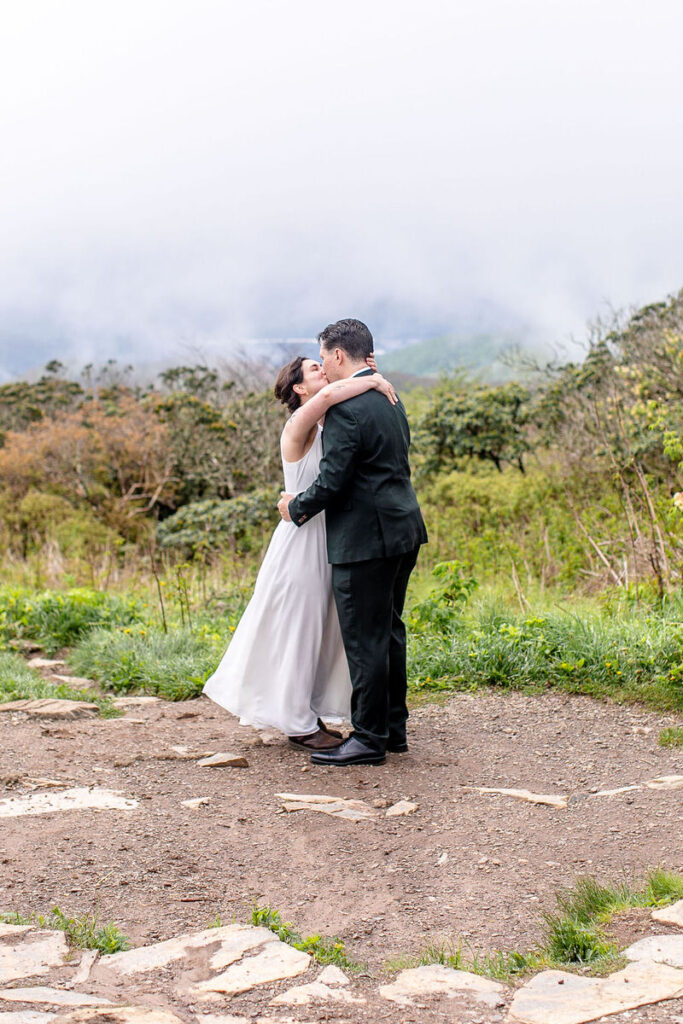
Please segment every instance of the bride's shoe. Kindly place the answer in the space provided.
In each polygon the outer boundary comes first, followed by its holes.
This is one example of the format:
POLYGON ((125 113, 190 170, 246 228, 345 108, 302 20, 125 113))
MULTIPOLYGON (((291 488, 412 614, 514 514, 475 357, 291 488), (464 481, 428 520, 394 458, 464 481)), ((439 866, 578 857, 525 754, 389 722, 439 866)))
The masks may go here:
POLYGON ((343 736, 341 732, 328 728, 327 726, 321 718, 317 718, 317 723, 318 729, 337 739, 342 740, 343 736))
POLYGON ((331 750, 337 747, 342 741, 341 737, 337 737, 325 730, 319 728, 314 733, 301 736, 288 736, 288 744, 296 748, 315 751, 324 751, 331 750))

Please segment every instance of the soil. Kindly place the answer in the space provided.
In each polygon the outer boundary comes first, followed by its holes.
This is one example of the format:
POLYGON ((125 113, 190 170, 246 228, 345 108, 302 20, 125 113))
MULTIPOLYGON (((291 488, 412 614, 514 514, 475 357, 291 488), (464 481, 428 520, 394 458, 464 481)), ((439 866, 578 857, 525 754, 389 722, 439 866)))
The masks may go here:
MULTIPOLYGON (((253 904, 270 905, 303 934, 338 935, 352 958, 366 965, 368 987, 387 980, 387 968, 444 941, 468 951, 527 950, 542 937, 542 912, 553 909, 555 891, 587 873, 603 880, 642 878, 653 865, 683 871, 683 789, 638 789, 601 797, 595 793, 683 772, 683 750, 657 746, 658 732, 679 720, 639 709, 550 693, 541 697, 478 692, 414 709, 409 725, 409 753, 389 756, 384 766, 337 769, 311 766, 307 754, 290 748, 282 736, 266 736, 267 744, 205 698, 181 704, 161 702, 132 707, 119 719, 88 718, 56 724, 7 713, 0 715, 0 777, 9 796, 25 791, 24 779, 39 777, 116 790, 140 802, 133 811, 77 811, 4 819, 0 831, 0 911, 47 912, 56 904, 71 917, 96 911, 101 922, 114 921, 136 946, 202 928, 219 916, 224 923, 249 921, 253 904), (378 817, 356 823, 311 811, 285 812, 277 792, 335 795, 377 804, 378 817), (468 786, 526 788, 537 793, 570 795, 566 810, 468 790, 468 786), (217 750, 246 755, 248 768, 205 768, 190 759, 217 750), (383 807, 403 799, 418 803, 415 814, 386 819, 383 807), (209 802, 193 810, 181 801, 208 796, 209 802)), ((683 1019, 683 999, 610 1018, 644 1022, 683 1019)), ((637 912, 616 924, 620 941, 630 942, 653 931, 650 918, 637 912)), ((368 1020, 432 1020, 432 1011, 404 1011, 379 1000, 368 1020)), ((249 1012, 255 998, 250 994, 234 999, 231 1013, 249 1012)), ((479 1006, 461 1020, 502 1020, 479 1006)), ((332 1019, 349 1017, 349 1010, 331 1006, 323 1012, 332 1019)))

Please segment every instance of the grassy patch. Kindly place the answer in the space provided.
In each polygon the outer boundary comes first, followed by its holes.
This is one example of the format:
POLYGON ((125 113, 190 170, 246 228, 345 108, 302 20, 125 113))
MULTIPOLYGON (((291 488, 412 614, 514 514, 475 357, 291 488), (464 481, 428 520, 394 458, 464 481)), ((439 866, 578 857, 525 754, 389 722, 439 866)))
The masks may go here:
POLYGON ((213 629, 201 626, 192 631, 185 627, 172 629, 167 633, 156 627, 132 626, 117 630, 95 629, 71 652, 69 662, 75 673, 98 680, 104 688, 120 693, 138 691, 159 696, 168 700, 184 700, 197 696, 201 691, 205 680, 214 670, 225 646, 225 639, 213 629))
POLYGON ((516 615, 496 604, 486 601, 452 616, 446 629, 412 632, 409 644, 409 671, 412 691, 474 690, 485 686, 536 691, 550 687, 602 698, 639 702, 658 709, 683 710, 683 614, 662 613, 614 615, 588 610, 575 614, 544 611, 537 614, 516 615))
POLYGON ((614 915, 630 908, 663 906, 683 898, 683 874, 656 869, 651 871, 644 888, 636 888, 626 883, 603 885, 588 877, 578 879, 573 889, 560 891, 556 897, 557 911, 544 915, 544 936, 538 947, 527 952, 505 951, 484 954, 447 941, 431 944, 418 956, 408 961, 395 961, 390 966, 395 969, 436 963, 509 982, 517 976, 548 968, 581 971, 598 975, 617 970, 623 961, 617 945, 606 933, 606 927, 614 915))
POLYGON ((21 657, 12 653, 0 651, 0 703, 23 699, 34 699, 53 698, 84 701, 98 704, 102 717, 114 717, 118 715, 111 701, 106 698, 70 688, 67 684, 54 684, 47 681, 27 665, 21 657))
POLYGON ((0 590, 0 644, 6 644, 11 639, 25 639, 35 641, 50 655, 64 646, 71 646, 96 626, 126 626, 144 619, 144 607, 134 599, 125 599, 109 593, 84 589, 75 589, 64 592, 48 591, 36 593, 19 589, 4 589, 0 590))
POLYGON ((298 949, 311 955, 316 962, 324 965, 333 964, 342 969, 356 972, 362 970, 362 966, 353 961, 346 955, 344 943, 335 938, 325 938, 318 935, 303 937, 293 927, 290 922, 283 922, 278 911, 267 906, 263 907, 255 906, 252 911, 251 921, 253 925, 269 928, 282 941, 298 949))
POLYGON ((679 747, 683 746, 683 727, 670 727, 661 731, 658 738, 659 746, 668 747, 674 746, 679 747))
POLYGON ((85 915, 81 918, 70 918, 61 911, 56 905, 48 916, 32 914, 26 917, 16 913, 0 913, 0 921, 8 924, 31 925, 53 930, 60 930, 64 932, 69 943, 72 947, 84 949, 95 949, 104 955, 129 949, 131 945, 127 937, 112 923, 100 926, 96 914, 85 915))

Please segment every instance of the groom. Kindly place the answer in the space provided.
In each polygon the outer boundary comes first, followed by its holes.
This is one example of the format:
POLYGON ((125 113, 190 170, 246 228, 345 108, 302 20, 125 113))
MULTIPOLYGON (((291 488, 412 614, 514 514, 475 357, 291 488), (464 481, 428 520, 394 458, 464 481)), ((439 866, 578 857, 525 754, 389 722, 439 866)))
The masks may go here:
MULTIPOLYGON (((391 405, 374 389, 328 409, 323 435, 323 455, 317 480, 299 496, 283 493, 278 506, 282 518, 300 526, 325 509, 328 557, 332 567, 333 590, 352 683, 351 714, 353 733, 337 748, 312 754, 313 763, 330 765, 383 764, 386 752, 407 751, 406 730, 406 632, 401 618, 408 580, 427 535, 410 477, 408 455, 410 433, 403 404, 391 405)), ((365 323, 346 318, 326 327, 319 336, 321 363, 330 382, 372 373, 365 361, 373 351, 373 338, 365 323)))

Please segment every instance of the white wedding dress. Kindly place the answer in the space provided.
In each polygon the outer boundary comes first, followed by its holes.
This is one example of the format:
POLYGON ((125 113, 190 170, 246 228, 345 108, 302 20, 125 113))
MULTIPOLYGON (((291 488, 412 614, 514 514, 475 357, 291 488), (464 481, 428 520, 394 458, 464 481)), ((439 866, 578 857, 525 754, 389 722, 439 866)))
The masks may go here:
MULTIPOLYGON (((282 521, 276 528, 257 577, 254 592, 219 666, 206 683, 203 692, 242 721, 258 728, 273 727, 290 736, 308 735, 317 729, 317 718, 350 719, 351 684, 331 584, 331 568, 327 560, 324 511, 301 527, 282 521)), ((302 492, 316 479, 322 452, 322 432, 320 428, 308 453, 296 463, 283 461, 285 490, 294 494, 302 492)))

